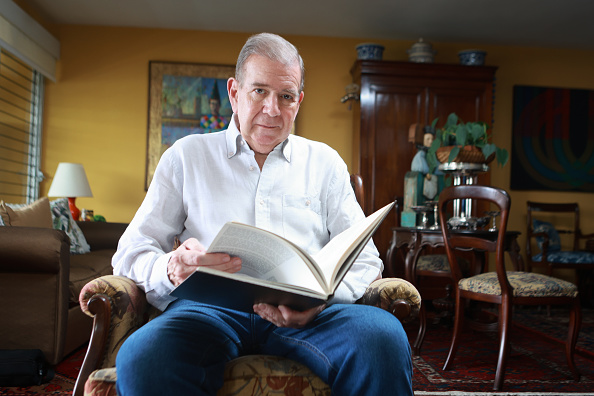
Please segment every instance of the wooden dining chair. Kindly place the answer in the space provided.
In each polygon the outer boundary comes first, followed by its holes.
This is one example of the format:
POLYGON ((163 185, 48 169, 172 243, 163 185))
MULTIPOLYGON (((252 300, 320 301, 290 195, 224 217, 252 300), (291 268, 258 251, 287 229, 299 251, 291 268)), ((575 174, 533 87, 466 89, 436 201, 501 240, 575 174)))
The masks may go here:
POLYGON ((548 203, 527 201, 527 210, 526 259, 528 271, 536 267, 543 268, 546 274, 551 275, 553 270, 559 268, 575 270, 575 277, 579 292, 582 306, 594 306, 594 291, 592 286, 594 282, 594 247, 587 244, 594 243, 594 233, 584 234, 580 226, 580 209, 578 203, 548 203))
POLYGON ((451 369, 460 341, 462 328, 465 322, 465 309, 469 301, 498 304, 499 353, 493 390, 501 390, 504 382, 504 375, 510 346, 510 333, 512 322, 512 309, 514 305, 566 305, 570 307, 569 329, 565 347, 566 360, 575 380, 579 380, 580 375, 574 363, 574 351, 581 324, 581 311, 577 288, 573 283, 545 275, 530 272, 506 271, 504 256, 504 240, 510 212, 511 200, 507 192, 494 187, 477 185, 464 185, 445 188, 439 198, 439 212, 445 246, 455 286, 456 305, 454 329, 450 349, 443 370, 451 369), (449 203, 454 200, 467 198, 486 201, 496 206, 501 213, 497 229, 492 237, 486 237, 485 233, 465 232, 452 233, 447 224, 446 212, 449 203), (482 273, 465 278, 461 277, 461 271, 456 258, 460 251, 495 252, 495 271, 482 273))

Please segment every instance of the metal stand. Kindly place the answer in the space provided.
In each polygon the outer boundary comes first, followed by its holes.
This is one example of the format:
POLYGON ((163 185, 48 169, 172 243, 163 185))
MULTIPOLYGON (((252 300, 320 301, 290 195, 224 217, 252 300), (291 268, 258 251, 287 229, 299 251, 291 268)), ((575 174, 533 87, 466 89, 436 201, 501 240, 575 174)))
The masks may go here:
MULTIPOLYGON (((444 173, 453 175, 453 185, 470 185, 477 184, 478 174, 486 172, 490 169, 486 164, 476 163, 467 163, 451 162, 449 163, 443 163, 438 166, 438 169, 444 173)), ((472 199, 465 199, 463 200, 455 200, 453 203, 453 219, 462 222, 466 223, 466 219, 473 217, 472 199)))

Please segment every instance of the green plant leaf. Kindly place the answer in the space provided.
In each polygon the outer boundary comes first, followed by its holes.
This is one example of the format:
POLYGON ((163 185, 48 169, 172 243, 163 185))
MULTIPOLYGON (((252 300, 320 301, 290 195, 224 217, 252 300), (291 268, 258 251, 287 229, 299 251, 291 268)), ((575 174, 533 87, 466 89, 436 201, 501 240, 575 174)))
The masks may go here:
POLYGON ((457 125, 458 121, 458 116, 454 113, 450 113, 445 124, 444 129, 448 129, 450 127, 457 125))
POLYGON ((462 146, 467 145, 468 129, 465 124, 461 124, 457 126, 455 134, 456 144, 462 146))
POLYGON ((448 158, 448 162, 453 162, 456 158, 458 155, 460 151, 460 146, 453 146, 448 158))
POLYGON ((431 127, 435 129, 437 123, 439 119, 439 117, 436 117, 433 121, 431 125, 431 127))
POLYGON ((483 123, 471 123, 469 126, 470 134, 472 141, 473 144, 477 144, 481 142, 482 141, 486 141, 486 129, 483 123))
POLYGON ((434 171, 439 164, 439 162, 437 159, 435 152, 429 152, 426 154, 426 158, 429 169, 429 173, 434 173, 434 171))
POLYGON ((495 145, 491 143, 487 143, 489 144, 485 144, 482 148, 482 152, 485 157, 485 159, 489 157, 492 153, 496 152, 496 148, 497 149, 495 145))
POLYGON ((498 148, 497 148, 496 153, 496 157, 497 161, 501 166, 505 166, 508 161, 509 157, 509 154, 507 150, 506 149, 498 148))

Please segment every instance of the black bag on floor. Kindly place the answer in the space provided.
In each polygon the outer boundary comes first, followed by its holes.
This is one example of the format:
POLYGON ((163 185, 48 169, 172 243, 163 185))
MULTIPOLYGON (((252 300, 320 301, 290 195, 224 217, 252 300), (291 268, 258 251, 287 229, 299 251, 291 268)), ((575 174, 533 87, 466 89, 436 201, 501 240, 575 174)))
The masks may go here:
POLYGON ((19 350, 0 350, 0 386, 5 387, 18 386, 22 387, 27 386, 40 385, 51 380, 54 376, 53 368, 46 361, 42 351, 38 349, 27 350, 21 349, 19 350))

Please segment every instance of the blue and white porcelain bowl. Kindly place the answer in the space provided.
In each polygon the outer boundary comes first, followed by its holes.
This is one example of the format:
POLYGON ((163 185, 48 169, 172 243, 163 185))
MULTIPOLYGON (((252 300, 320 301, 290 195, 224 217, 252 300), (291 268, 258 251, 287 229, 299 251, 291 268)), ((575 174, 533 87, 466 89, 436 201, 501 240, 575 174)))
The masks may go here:
POLYGON ((480 66, 485 64, 486 51, 480 50, 470 49, 472 50, 467 50, 459 51, 458 53, 460 64, 465 65, 480 66))
POLYGON ((357 58, 361 60, 382 60, 383 52, 385 47, 381 45, 372 43, 363 43, 356 46, 357 54, 357 58))

